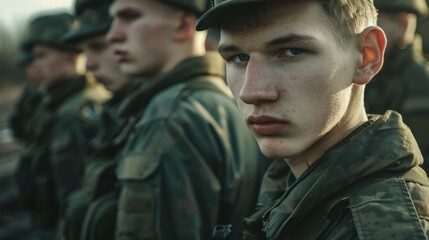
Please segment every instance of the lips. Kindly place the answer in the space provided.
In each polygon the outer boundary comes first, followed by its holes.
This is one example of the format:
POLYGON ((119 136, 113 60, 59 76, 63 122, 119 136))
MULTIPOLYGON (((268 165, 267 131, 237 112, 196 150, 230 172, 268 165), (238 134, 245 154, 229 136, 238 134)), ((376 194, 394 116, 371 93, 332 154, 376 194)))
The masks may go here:
POLYGON ((282 134, 290 125, 289 121, 268 116, 256 116, 252 115, 247 118, 246 121, 251 130, 256 134, 260 136, 277 136, 282 134))
POLYGON ((114 53, 116 60, 121 63, 121 62, 125 62, 129 61, 129 57, 127 52, 125 51, 119 50, 115 50, 114 53))

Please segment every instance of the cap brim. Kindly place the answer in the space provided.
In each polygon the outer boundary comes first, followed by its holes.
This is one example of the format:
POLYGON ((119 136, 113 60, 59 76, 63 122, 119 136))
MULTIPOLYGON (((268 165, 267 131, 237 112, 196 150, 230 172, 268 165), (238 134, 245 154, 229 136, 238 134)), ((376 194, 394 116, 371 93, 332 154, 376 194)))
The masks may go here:
POLYGON ((73 45, 66 44, 62 44, 58 42, 54 41, 49 41, 45 39, 31 38, 32 39, 27 39, 27 40, 23 42, 22 47, 24 50, 31 51, 35 45, 39 45, 37 44, 49 46, 60 50, 62 51, 73 52, 79 52, 83 51, 78 47, 73 45))
POLYGON ((239 8, 246 4, 253 3, 267 2, 267 0, 233 0, 235 1, 229 0, 231 1, 226 1, 219 4, 214 7, 213 7, 201 16, 198 21, 196 26, 196 30, 199 31, 205 30, 214 27, 219 27, 222 16, 226 11, 231 11, 235 9, 237 9, 237 13, 239 12, 239 8))
POLYGON ((88 27, 84 27, 76 29, 66 33, 61 39, 62 42, 70 44, 75 43, 82 40, 93 36, 105 34, 109 30, 110 26, 110 24, 101 24, 103 25, 99 25, 88 27))

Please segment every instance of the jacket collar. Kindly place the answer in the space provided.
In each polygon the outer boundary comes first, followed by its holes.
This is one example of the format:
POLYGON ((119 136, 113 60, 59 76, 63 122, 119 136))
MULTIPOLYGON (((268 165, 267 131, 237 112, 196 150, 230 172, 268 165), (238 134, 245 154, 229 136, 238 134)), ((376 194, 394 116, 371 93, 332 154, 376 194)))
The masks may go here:
POLYGON ((389 111, 383 116, 370 116, 371 119, 329 150, 297 180, 293 185, 288 188, 279 202, 271 209, 283 214, 271 214, 267 229, 267 237, 271 238, 276 235, 280 229, 292 227, 310 214, 320 203, 353 184, 375 173, 387 171, 392 172, 402 172, 422 164, 423 158, 411 132, 402 121, 399 114, 389 111))
POLYGON ((143 111, 152 98, 154 96, 161 91, 175 84, 187 81, 196 77, 209 75, 224 77, 224 64, 221 58, 216 53, 209 53, 204 56, 194 57, 188 58, 179 63, 175 68, 152 79, 136 79, 140 81, 139 86, 127 98, 119 109, 119 113, 121 117, 131 116, 143 111))

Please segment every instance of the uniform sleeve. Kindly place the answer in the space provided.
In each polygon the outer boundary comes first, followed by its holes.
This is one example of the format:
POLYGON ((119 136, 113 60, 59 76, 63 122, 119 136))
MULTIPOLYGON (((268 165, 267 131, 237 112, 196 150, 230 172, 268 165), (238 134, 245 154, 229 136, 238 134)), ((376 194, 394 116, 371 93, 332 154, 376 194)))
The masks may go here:
POLYGON ((117 227, 117 239, 209 239, 218 213, 220 185, 216 173, 220 167, 216 159, 221 157, 219 149, 213 146, 218 146, 215 134, 208 126, 201 126, 205 121, 187 119, 185 122, 170 120, 157 121, 146 126, 134 140, 128 155, 122 159, 117 174, 123 186, 119 202, 119 209, 117 227))
POLYGON ((51 148, 50 155, 52 177, 54 184, 56 197, 59 204, 60 210, 64 209, 69 194, 80 186, 82 178, 84 161, 86 154, 87 147, 89 136, 92 136, 91 127, 76 116, 71 114, 66 114, 59 117, 54 123, 50 148, 51 148))
POLYGON ((42 95, 35 87, 27 86, 22 94, 15 107, 15 109, 9 120, 9 124, 15 138, 16 138, 22 141, 29 141, 31 137, 28 130, 31 129, 31 119, 35 116, 33 116, 36 109, 41 103, 42 99, 42 95))

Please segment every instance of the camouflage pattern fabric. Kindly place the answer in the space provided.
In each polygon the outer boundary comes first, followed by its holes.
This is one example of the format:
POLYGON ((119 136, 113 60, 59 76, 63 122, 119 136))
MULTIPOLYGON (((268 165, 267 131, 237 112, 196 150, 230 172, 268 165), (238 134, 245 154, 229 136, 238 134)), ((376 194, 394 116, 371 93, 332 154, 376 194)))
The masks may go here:
MULTIPOLYGON (((98 131, 95 138, 89 143, 88 156, 81 188, 73 193, 73 196, 69 199, 62 223, 61 235, 67 240, 80 239, 103 240, 114 239, 117 208, 110 208, 110 213, 106 215, 106 209, 102 209, 101 213, 97 212, 101 205, 100 200, 112 195, 115 196, 118 192, 118 182, 115 173, 117 162, 117 158, 127 139, 130 131, 130 125, 133 125, 133 121, 128 118, 119 118, 118 110, 126 101, 129 91, 125 91, 114 95, 112 99, 103 104, 103 109, 99 117, 98 124, 98 131)), ((113 197, 109 199, 117 204, 118 198, 113 197)))
POLYGON ((399 112, 402 116, 405 124, 409 126, 418 143, 424 158, 428 160, 423 164, 424 171, 429 172, 429 78, 429 74, 424 65, 418 62, 413 56, 413 49, 410 47, 405 49, 400 49, 387 59, 385 64, 379 74, 375 76, 365 90, 365 106, 368 113, 381 114, 385 111, 392 110, 399 112))
POLYGON ((26 184, 20 184, 20 189, 28 208, 33 211, 33 219, 35 227, 51 229, 55 228, 57 219, 64 209, 70 193, 80 185, 88 140, 92 138, 95 131, 95 111, 99 102, 94 101, 95 96, 90 96, 86 94, 87 82, 84 76, 76 79, 61 81, 48 89, 46 95, 36 113, 38 123, 33 126, 35 139, 27 147, 17 172, 18 183, 30 183, 26 184))
POLYGON ((27 143, 31 142, 36 136, 32 136, 32 132, 34 128, 34 121, 39 120, 35 113, 36 113, 39 106, 41 105, 44 94, 42 90, 31 84, 27 84, 24 89, 22 94, 9 120, 9 124, 15 138, 22 142, 27 143))
POLYGON ((116 235, 116 239, 210 239, 214 224, 232 224, 236 233, 233 239, 238 239, 241 232, 242 218, 251 212, 256 201, 257 192, 267 161, 260 153, 256 142, 251 136, 223 79, 225 66, 217 54, 209 54, 205 56, 189 58, 178 64, 175 69, 156 78, 144 82, 127 108, 123 109, 123 114, 146 105, 143 115, 139 118, 121 157, 117 171, 117 176, 121 183, 121 190, 116 235), (209 85, 216 86, 217 90, 200 88, 196 90, 190 86, 198 83, 200 86, 209 85))
MULTIPOLYGON (((253 225, 253 229, 248 228, 244 233, 245 239, 426 239, 429 234, 428 221, 429 181, 424 171, 418 166, 423 160, 415 140, 398 113, 389 111, 383 116, 373 115, 368 122, 362 125, 344 139, 329 150, 298 179, 292 178, 289 169, 281 165, 271 167, 266 176, 274 180, 264 179, 259 200, 261 206, 274 205, 262 214, 259 226, 253 225), (281 191, 281 196, 274 204, 270 196, 281 191), (278 180, 282 170, 285 181, 282 189, 278 180)), ((254 223, 258 219, 250 218, 254 223)))

